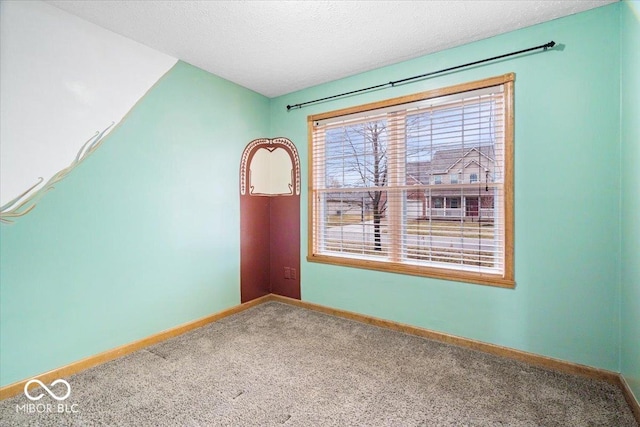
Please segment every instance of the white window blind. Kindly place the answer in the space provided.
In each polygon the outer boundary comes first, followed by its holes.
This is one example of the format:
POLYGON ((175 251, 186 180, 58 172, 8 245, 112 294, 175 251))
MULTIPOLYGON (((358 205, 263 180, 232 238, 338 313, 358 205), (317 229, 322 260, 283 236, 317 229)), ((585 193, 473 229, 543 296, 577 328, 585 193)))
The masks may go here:
POLYGON ((504 278, 507 247, 505 207, 505 128, 507 113, 504 83, 444 96, 311 121, 310 260, 317 256, 326 262, 334 259, 343 264, 353 259, 355 266, 385 269, 385 265, 392 265, 395 272, 406 267, 408 273, 439 271, 443 276, 452 271, 504 278))

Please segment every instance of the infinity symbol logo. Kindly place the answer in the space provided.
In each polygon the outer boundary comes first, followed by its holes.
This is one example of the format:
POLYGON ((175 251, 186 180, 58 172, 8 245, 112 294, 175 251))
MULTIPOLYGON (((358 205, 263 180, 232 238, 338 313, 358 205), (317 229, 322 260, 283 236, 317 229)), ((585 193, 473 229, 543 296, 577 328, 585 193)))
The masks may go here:
POLYGON ((36 379, 34 379, 27 382, 24 387, 24 393, 30 400, 35 401, 40 400, 44 396, 44 392, 34 397, 29 394, 28 389, 29 385, 33 383, 37 384, 45 390, 50 396, 59 401, 66 400, 64 399, 68 398, 71 392, 71 388, 68 382, 62 379, 57 379, 49 385, 52 387, 59 383, 66 385, 67 391, 65 395, 61 397, 59 397, 55 394, 43 383, 36 379))

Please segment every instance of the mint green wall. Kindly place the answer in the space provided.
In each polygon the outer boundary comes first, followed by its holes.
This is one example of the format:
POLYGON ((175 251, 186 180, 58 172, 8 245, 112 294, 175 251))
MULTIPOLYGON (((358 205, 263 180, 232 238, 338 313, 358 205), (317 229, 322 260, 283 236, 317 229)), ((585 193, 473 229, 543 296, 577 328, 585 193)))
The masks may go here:
MULTIPOLYGON (((619 124, 619 8, 614 4, 590 11, 347 78, 274 99, 271 103, 271 134, 287 136, 298 146, 302 160, 305 189, 307 173, 307 115, 511 72, 516 72, 515 177, 515 265, 517 288, 513 290, 302 262, 302 298, 307 301, 358 312, 588 365, 618 371, 619 354, 620 213, 619 202, 620 163, 619 124), (329 95, 406 77, 545 43, 552 40, 564 45, 563 49, 529 55, 398 87, 323 103, 287 112, 285 106, 329 95)), ((302 218, 307 218, 306 191, 302 201, 302 218)), ((306 248, 307 225, 303 220, 303 252, 306 248)))
POLYGON ((621 89, 622 195, 621 223, 622 228, 621 327, 621 347, 620 370, 635 394, 636 399, 640 401, 640 167, 640 93, 640 1, 621 3, 621 89))
POLYGON ((5 385, 147 336, 177 325, 239 304, 239 218, 238 173, 241 154, 247 142, 267 134, 269 99, 182 62, 178 63, 134 108, 97 151, 45 196, 33 211, 13 224, 1 226, 0 303, 0 384, 5 385))

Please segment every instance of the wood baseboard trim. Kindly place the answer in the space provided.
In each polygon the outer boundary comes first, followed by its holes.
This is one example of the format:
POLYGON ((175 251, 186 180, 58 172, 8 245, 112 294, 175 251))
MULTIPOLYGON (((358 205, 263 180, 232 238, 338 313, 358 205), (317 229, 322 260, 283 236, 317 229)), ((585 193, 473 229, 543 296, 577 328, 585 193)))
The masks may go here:
POLYGON ((620 374, 619 379, 619 385, 624 395, 626 400, 632 411, 635 417, 637 423, 640 425, 640 403, 634 394, 626 380, 622 374, 620 374))
POLYGON ((640 424, 640 405, 623 376, 615 372, 565 361, 510 348, 487 343, 375 317, 272 294, 264 296, 211 315, 192 321, 147 337, 49 371, 5 386, 0 388, 0 401, 22 393, 26 383, 35 378, 46 384, 59 378, 63 378, 163 341, 269 301, 276 301, 351 320, 467 348, 499 356, 566 373, 574 374, 606 381, 620 387, 638 423, 640 424))
MULTIPOLYGON (((27 382, 33 379, 37 379, 47 384, 59 378, 64 378, 87 369, 123 356, 152 345, 185 333, 192 330, 245 310, 273 299, 271 295, 267 295, 256 299, 178 326, 169 329, 134 342, 129 343, 71 363, 67 365, 52 370, 5 386, 0 388, 0 400, 15 396, 23 392, 24 387, 27 382)), ((36 388, 36 383, 32 385, 36 388)))
POLYGON ((334 308, 273 294, 271 295, 270 301, 276 301, 347 319, 388 329, 460 346, 506 358, 557 371, 606 381, 620 388, 638 424, 640 425, 640 404, 624 377, 619 373, 527 352, 511 348, 474 340, 388 320, 362 314, 334 308))
POLYGON ((273 294, 271 300, 280 302, 368 324, 393 330, 471 349, 491 354, 566 373, 575 374, 606 381, 615 385, 620 385, 620 375, 615 372, 574 363, 532 353, 444 333, 375 317, 294 299, 273 294))

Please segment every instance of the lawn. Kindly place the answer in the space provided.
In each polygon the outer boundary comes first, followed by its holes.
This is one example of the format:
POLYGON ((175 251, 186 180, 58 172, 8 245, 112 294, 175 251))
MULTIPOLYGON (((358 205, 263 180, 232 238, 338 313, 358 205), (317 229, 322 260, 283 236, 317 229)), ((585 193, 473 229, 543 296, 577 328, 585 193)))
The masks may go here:
MULTIPOLYGON (((334 215, 327 215, 326 225, 330 227, 337 226, 341 226, 353 224, 358 224, 362 222, 362 218, 361 214, 346 214, 338 215, 332 214, 334 215)), ((364 216, 364 221, 370 221, 374 218, 370 213, 364 216)))
POLYGON ((406 225, 407 229, 407 234, 413 235, 430 236, 463 237, 471 238, 494 239, 494 224, 490 222, 453 221, 431 220, 408 220, 406 225))
MULTIPOLYGON (((406 221, 406 234, 410 236, 437 237, 480 239, 485 241, 494 239, 494 226, 493 222, 487 222, 427 220, 413 220, 406 221)), ((469 249, 458 249, 447 247, 449 240, 437 242, 434 247, 409 245, 405 247, 405 255, 408 259, 488 267, 494 267, 494 260, 492 252, 469 249)), ((351 241, 333 238, 326 238, 326 250, 333 252, 359 254, 377 257, 388 257, 388 239, 383 239, 381 251, 374 251, 373 246, 373 227, 371 223, 371 215, 364 218, 368 221, 367 228, 366 241, 361 241, 350 236, 351 241)), ((332 227, 336 227, 362 223, 360 215, 342 214, 344 215, 328 215, 328 225, 332 227)), ((388 226, 383 219, 380 232, 384 235, 388 234, 388 226)))

